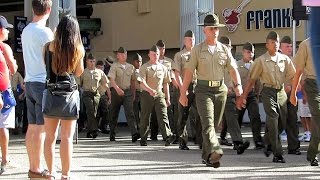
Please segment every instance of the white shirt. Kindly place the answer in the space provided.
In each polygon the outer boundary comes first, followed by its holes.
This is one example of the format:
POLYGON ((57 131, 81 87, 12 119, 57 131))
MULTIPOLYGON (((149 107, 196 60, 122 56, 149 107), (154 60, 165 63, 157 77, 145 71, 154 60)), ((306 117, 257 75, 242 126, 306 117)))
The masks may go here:
POLYGON ((209 51, 212 55, 214 53, 216 46, 214 45, 215 46, 208 45, 209 49, 209 51))
POLYGON ((275 56, 271 56, 271 60, 275 62, 279 61, 278 60, 278 55, 276 54, 275 56))
POLYGON ((247 70, 249 70, 251 66, 251 63, 245 63, 244 65, 247 70))
POLYGON ((25 82, 38 82, 45 83, 46 79, 46 68, 44 62, 43 49, 45 44, 53 40, 53 32, 48 28, 39 24, 40 23, 29 23, 24 29, 21 36, 22 45, 23 51, 23 55, 25 67, 25 82))

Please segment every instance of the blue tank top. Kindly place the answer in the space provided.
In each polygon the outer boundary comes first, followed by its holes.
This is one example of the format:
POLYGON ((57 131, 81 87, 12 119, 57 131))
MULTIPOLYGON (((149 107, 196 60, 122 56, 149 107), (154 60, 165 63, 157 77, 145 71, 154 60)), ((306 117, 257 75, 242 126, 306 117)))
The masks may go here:
POLYGON ((297 97, 298 99, 302 99, 303 98, 303 94, 302 91, 298 91, 297 93, 297 97))

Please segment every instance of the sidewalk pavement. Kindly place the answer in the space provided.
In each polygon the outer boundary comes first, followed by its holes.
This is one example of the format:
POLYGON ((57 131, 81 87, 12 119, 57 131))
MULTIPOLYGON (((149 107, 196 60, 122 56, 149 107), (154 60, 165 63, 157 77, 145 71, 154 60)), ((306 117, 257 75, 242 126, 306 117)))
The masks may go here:
MULTIPOLYGON (((302 142, 302 155, 288 155, 286 151, 283 153, 287 163, 281 164, 272 163, 272 156, 266 158, 261 150, 255 150, 253 143, 247 151, 243 154, 239 155, 230 147, 223 146, 224 150, 224 155, 221 161, 221 167, 217 169, 211 167, 207 167, 201 163, 201 152, 198 146, 189 141, 190 151, 181 151, 176 144, 166 147, 164 145, 161 136, 158 136, 159 141, 148 141, 148 146, 142 148, 138 142, 132 144, 130 134, 128 128, 121 127, 117 136, 116 142, 110 142, 107 135, 99 134, 98 138, 93 140, 85 138, 85 132, 79 133, 79 143, 74 145, 74 153, 72 162, 72 180, 128 180, 135 179, 142 180, 159 179, 163 180, 168 179, 172 180, 177 179, 189 180, 206 179, 288 179, 320 179, 320 167, 311 167, 306 159, 306 152, 308 143, 302 142)), ((27 154, 23 135, 14 136, 12 135, 10 140, 9 151, 11 158, 15 168, 10 168, 0 176, 0 179, 10 180, 11 179, 17 179, 21 180, 26 179, 29 166, 27 154)), ((56 168, 58 172, 57 179, 60 179, 61 173, 61 166, 59 152, 59 145, 56 146, 56 168)), ((252 136, 250 128, 242 128, 243 136, 252 142, 252 136)), ((284 150, 286 150, 286 143, 283 143, 284 150)), ((42 164, 46 165, 44 159, 42 164)))

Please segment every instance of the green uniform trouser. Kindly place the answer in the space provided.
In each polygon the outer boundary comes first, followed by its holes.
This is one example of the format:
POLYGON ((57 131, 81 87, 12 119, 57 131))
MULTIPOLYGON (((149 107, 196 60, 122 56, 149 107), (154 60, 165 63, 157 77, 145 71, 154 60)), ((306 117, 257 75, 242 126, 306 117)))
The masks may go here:
POLYGON ((227 97, 224 114, 225 121, 227 125, 227 131, 229 132, 233 142, 236 144, 243 143, 243 140, 240 127, 238 121, 238 111, 236 107, 235 100, 235 95, 228 95, 227 97))
MULTIPOLYGON (((179 91, 171 85, 170 86, 169 88, 170 92, 170 101, 171 105, 168 107, 167 108, 168 118, 171 129, 173 134, 177 134, 178 132, 177 128, 178 116, 178 105, 179 91)), ((159 129, 157 117, 155 110, 153 110, 151 118, 150 126, 151 132, 151 137, 155 137, 158 135, 159 129)), ((164 133, 162 132, 161 132, 163 137, 165 137, 164 133)))
POLYGON ((239 110, 239 114, 238 121, 240 126, 240 128, 242 123, 244 114, 245 114, 245 111, 248 110, 248 114, 252 131, 254 143, 262 142, 261 131, 261 120, 259 112, 259 107, 258 100, 254 92, 252 91, 248 94, 246 108, 239 110))
POLYGON ((107 126, 108 125, 109 125, 110 116, 109 115, 109 107, 110 105, 108 103, 108 96, 104 94, 102 95, 101 95, 99 104, 99 108, 98 108, 100 112, 101 119, 100 126, 101 130, 106 130, 107 126))
MULTIPOLYGON (((192 83, 189 87, 187 98, 188 98, 188 105, 184 108, 179 102, 178 111, 178 117, 177 128, 180 144, 182 144, 186 145, 188 141, 188 135, 186 125, 189 116, 189 112, 193 110, 194 118, 190 118, 190 121, 195 121, 193 122, 189 123, 193 125, 190 127, 195 129, 191 129, 195 132, 196 141, 199 143, 203 142, 202 141, 202 137, 201 133, 202 129, 201 126, 200 117, 197 111, 196 104, 195 95, 193 92, 193 85, 192 83)), ((179 93, 178 96, 179 98, 179 93)))
MULTIPOLYGON (((298 108, 298 106, 296 106, 292 105, 289 98, 288 98, 287 103, 287 112, 288 110, 286 125, 286 132, 287 136, 288 150, 295 150, 299 148, 300 148, 300 142, 298 138, 299 130, 298 123, 297 125, 298 118, 297 114, 298 108)), ((287 97, 291 97, 290 96, 291 92, 287 94, 287 97)))
MULTIPOLYGON (((150 124, 151 138, 153 138, 157 137, 158 133, 159 133, 159 129, 157 117, 155 109, 153 109, 150 119, 150 124)), ((164 137, 165 137, 163 133, 164 132, 161 132, 164 139, 164 137)), ((167 107, 167 111, 168 113, 168 109, 167 107)), ((168 115, 169 117, 169 112, 168 115)))
POLYGON ((179 114, 178 109, 179 105, 178 101, 179 95, 179 90, 173 86, 172 87, 172 96, 170 95, 172 115, 172 118, 169 118, 169 121, 171 129, 173 134, 177 134, 178 133, 178 129, 177 125, 178 121, 178 116, 179 114))
POLYGON ((157 120, 161 130, 163 132, 164 138, 165 139, 172 135, 168 119, 167 109, 166 105, 165 96, 163 92, 158 92, 157 96, 155 97, 150 96, 149 92, 143 91, 141 94, 141 100, 140 98, 141 104, 141 110, 140 129, 141 141, 147 141, 148 134, 149 130, 150 118, 153 110, 155 109, 156 114, 157 116, 157 120))
POLYGON ((141 108, 141 104, 140 99, 141 93, 140 91, 136 91, 135 99, 133 103, 134 114, 136 122, 137 128, 139 131, 140 118, 141 108))
POLYGON ((310 111, 312 116, 311 120, 312 124, 311 133, 311 141, 310 141, 307 153, 307 159, 309 160, 313 160, 319 152, 320 144, 320 92, 319 92, 316 80, 307 78, 305 81, 304 87, 308 98, 308 102, 310 111))
POLYGON ((88 123, 87 126, 89 132, 98 130, 98 122, 96 118, 99 102, 100 98, 100 94, 97 92, 84 91, 83 94, 83 102, 85 106, 86 110, 87 118, 88 123))
POLYGON ((123 105, 126 118, 128 125, 130 129, 131 135, 133 135, 137 133, 135 117, 134 118, 133 107, 133 99, 131 90, 129 89, 124 90, 124 94, 123 96, 119 96, 113 87, 112 89, 111 87, 111 110, 110 129, 110 135, 114 135, 115 137, 115 132, 118 121, 119 114, 121 106, 122 105, 123 105))
POLYGON ((16 90, 14 91, 13 91, 16 102, 15 111, 15 116, 17 120, 15 124, 15 127, 18 128, 19 128, 20 125, 22 121, 22 118, 24 106, 24 101, 19 99, 19 94, 16 90))
MULTIPOLYGON (((198 144, 202 146, 202 130, 200 117, 197 110, 196 106, 191 106, 190 109, 188 118, 190 123, 190 129, 187 130, 189 130, 189 134, 191 134, 192 139, 195 140, 195 144, 198 144), (196 116, 198 116, 198 120, 197 121, 196 116)), ((194 96, 194 100, 195 102, 195 98, 194 96)))
POLYGON ((282 87, 282 89, 276 89, 268 87, 263 87, 261 94, 265 112, 266 114, 266 130, 264 138, 266 146, 267 145, 271 145, 271 149, 272 149, 274 156, 279 156, 283 155, 283 152, 279 134, 281 132, 286 128, 287 110, 287 95, 282 87))
POLYGON ((202 157, 204 160, 208 160, 210 154, 214 152, 220 154, 224 154, 220 146, 216 133, 215 129, 220 123, 224 110, 226 101, 228 88, 224 84, 219 87, 210 87, 198 84, 195 89, 196 100, 198 112, 200 117, 202 128, 203 145, 202 146, 202 157))

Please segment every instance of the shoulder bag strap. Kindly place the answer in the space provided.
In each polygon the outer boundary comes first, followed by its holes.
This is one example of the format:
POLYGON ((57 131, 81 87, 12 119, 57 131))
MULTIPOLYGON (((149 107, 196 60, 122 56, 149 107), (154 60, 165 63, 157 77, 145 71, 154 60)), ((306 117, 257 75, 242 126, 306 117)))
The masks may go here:
POLYGON ((47 79, 47 83, 50 79, 51 66, 49 54, 49 47, 50 43, 47 43, 45 46, 45 61, 47 74, 46 81, 47 79))

